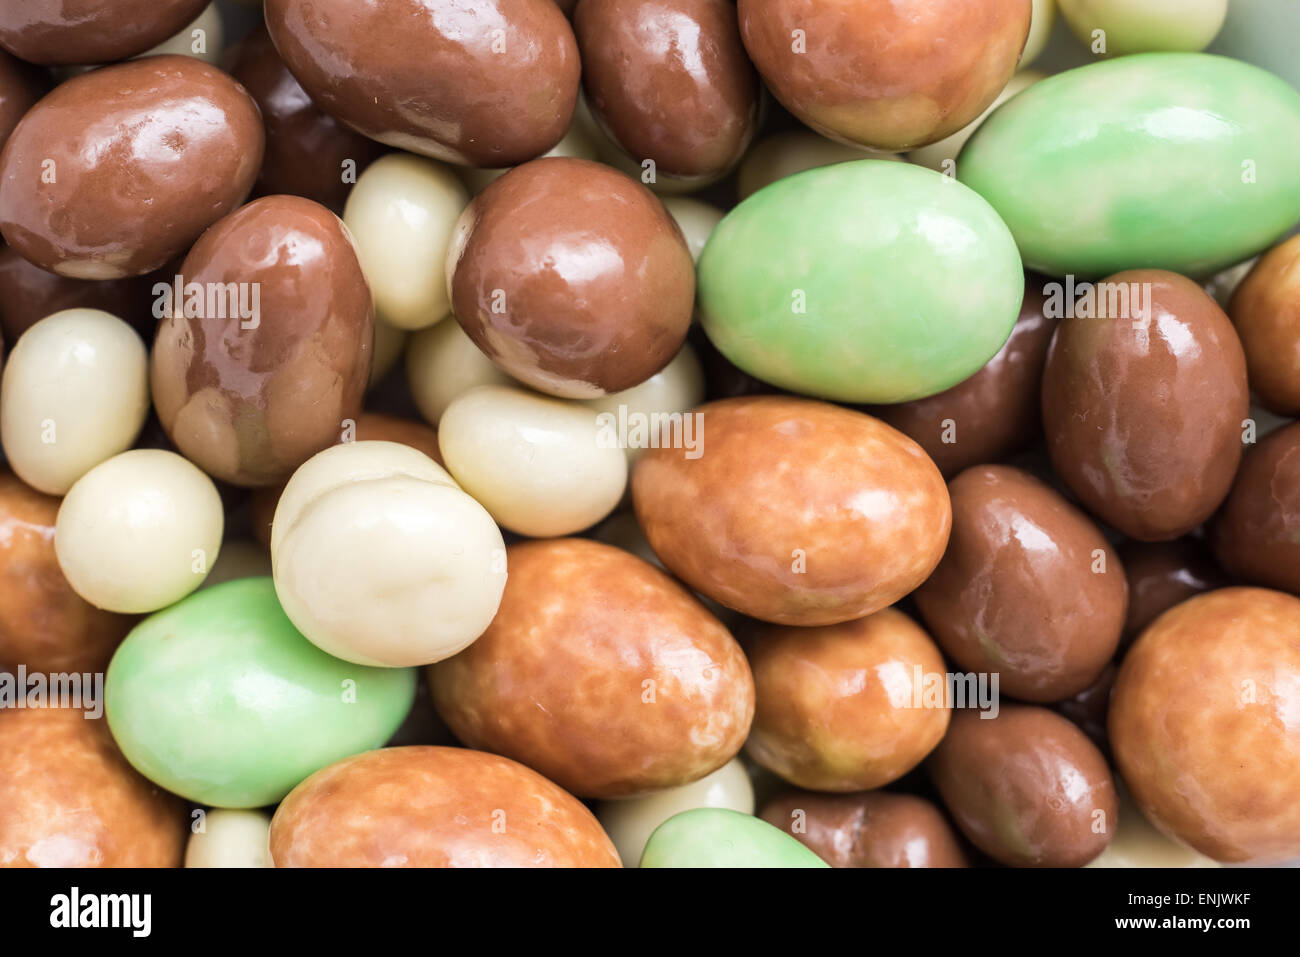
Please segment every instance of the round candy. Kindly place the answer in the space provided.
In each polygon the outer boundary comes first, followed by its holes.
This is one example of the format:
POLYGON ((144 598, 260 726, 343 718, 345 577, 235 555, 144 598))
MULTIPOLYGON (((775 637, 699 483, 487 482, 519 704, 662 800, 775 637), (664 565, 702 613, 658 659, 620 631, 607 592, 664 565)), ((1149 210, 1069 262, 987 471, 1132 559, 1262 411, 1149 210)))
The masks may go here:
POLYGON ((187 460, 169 451, 139 449, 124 452, 96 466, 79 479, 63 500, 57 516, 55 544, 59 565, 75 591, 96 607, 124 613, 148 613, 177 601, 200 586, 218 555, 224 526, 222 502, 211 480, 187 460))
POLYGON ((361 664, 399 667, 432 663, 458 652, 484 632, 497 610, 506 578, 505 550, 500 532, 482 506, 462 491, 448 473, 417 449, 387 441, 360 441, 334 446, 313 457, 293 474, 275 510, 271 546, 276 591, 287 615, 309 640, 333 656, 361 664))
POLYGON ((901 4, 893 0, 739 0, 738 9, 744 45, 775 97, 808 126, 828 136, 881 149, 910 149, 940 140, 971 122, 990 104, 1014 73, 1030 29, 1031 0, 938 0, 901 4))
MULTIPOLYGON (((1130 642, 1162 613, 1194 595, 1228 584, 1226 576, 1216 565, 1204 543, 1197 538, 1185 537, 1174 541, 1153 543, 1130 541, 1121 546, 1119 553, 1129 588, 1129 599, 1124 631, 1124 642, 1130 642)), ((1256 539, 1250 546, 1255 549, 1261 543, 1256 539)))
POLYGON ((487 358, 466 334, 458 322, 448 320, 420 331, 413 336, 406 355, 406 377, 413 399, 421 414, 430 424, 438 425, 445 411, 457 397, 480 385, 511 385, 514 381, 487 358))
POLYGON ((188 868, 272 868, 269 846, 270 817, 260 810, 238 810, 214 809, 203 813, 202 825, 192 824, 190 837, 186 849, 184 866, 188 868))
POLYGON ((34 491, 5 469, 0 471, 0 669, 25 665, 30 673, 80 673, 101 671, 131 624, 131 619, 95 608, 75 593, 59 568, 53 543, 59 500, 34 491))
POLYGON ((970 466, 999 461, 1033 443, 1041 432, 1040 408, 1042 375, 1056 320, 1045 317, 1042 284, 1036 277, 1027 282, 1019 316, 1004 346, 976 373, 954 387, 929 397, 901 404, 874 406, 868 411, 915 440, 926 451, 947 478, 951 478, 970 466))
POLYGON ((271 579, 257 578, 230 582, 199 593, 148 618, 128 635, 114 656, 105 681, 108 723, 118 744, 134 767, 154 782, 193 801, 218 807, 253 808, 276 803, 309 774, 339 758, 382 745, 401 723, 413 701, 416 674, 411 670, 366 668, 331 657, 312 645, 295 629, 279 606, 271 579))
POLYGON ((927 625, 948 656, 964 671, 999 673, 1001 691, 1023 700, 1052 703, 1088 688, 1114 655, 1125 621, 1128 587, 1120 561, 1098 527, 1052 489, 1021 470, 1006 466, 977 466, 964 472, 949 484, 953 517, 952 535, 941 563, 914 596, 927 625))
POLYGON ((208 230, 186 257, 172 289, 163 290, 164 313, 152 355, 152 388, 159 419, 178 449, 214 477, 241 486, 269 485, 286 479, 295 468, 335 440, 345 420, 359 415, 371 367, 373 316, 370 294, 347 230, 333 213, 316 203, 299 197, 273 196, 249 203, 208 230))
POLYGON ((472 0, 451 4, 436 0, 381 0, 360 5, 351 0, 266 0, 266 25, 286 64, 319 107, 370 138, 404 150, 464 165, 498 167, 513 165, 541 155, 557 143, 570 123, 579 86, 580 66, 576 42, 567 20, 551 0, 472 0))
POLYGON ((942 655, 928 635, 903 613, 889 607, 860 620, 815 628, 768 627, 745 645, 754 674, 757 702, 754 724, 745 750, 757 763, 799 787, 820 791, 847 792, 877 788, 898 779, 920 763, 935 748, 947 728, 950 714, 948 703, 926 701, 921 693, 922 677, 946 673, 942 655))
POLYGON ((0 441, 11 467, 29 485, 47 494, 62 495, 91 468, 132 446, 144 423, 150 406, 146 350, 140 338, 123 320, 95 309, 69 309, 50 316, 32 326, 12 349, 0 388, 0 441))
POLYGON ((611 137, 636 161, 653 160, 658 173, 687 178, 714 179, 726 173, 742 158, 758 123, 760 84, 741 42, 735 7, 729 0, 587 0, 575 11, 574 28, 582 59, 583 85, 593 112, 611 137))
POLYGON ((179 867, 185 843, 185 808, 182 802, 152 785, 133 770, 115 746, 104 722, 74 708, 0 709, 0 867, 114 867, 179 867))
POLYGON ((625 867, 637 867, 649 837, 658 826, 678 813, 704 807, 729 809, 744 814, 752 814, 754 810, 754 791, 748 774, 739 758, 729 761, 717 770, 696 781, 643 796, 603 801, 597 811, 598 820, 615 845, 625 867))
POLYGON ((262 160, 264 137, 258 106, 243 88, 224 72, 190 57, 160 56, 98 69, 62 83, 24 116, 0 158, 0 234, 24 256, 41 267, 78 279, 108 279, 151 272, 185 251, 204 229, 240 205, 252 187, 262 160))
POLYGON ((276 867, 619 867, 619 856, 592 814, 580 802, 538 774, 506 758, 458 748, 412 746, 379 750, 347 758, 314 774, 293 791, 277 810, 271 826, 271 851, 276 867))
POLYGON ((1207 520, 1227 494, 1242 453, 1243 430, 1249 407, 1245 357, 1229 319, 1201 287, 1186 278, 1158 270, 1137 270, 1113 275, 1082 294, 1054 335, 1043 377, 1043 422, 1052 463, 1061 479, 1094 515, 1127 535, 1145 541, 1169 540, 1183 535, 1207 520))
POLYGON ((1004 344, 1018 316, 1025 281, 1013 238, 987 203, 948 177, 905 163, 859 161, 813 170, 780 181, 738 205, 714 231, 699 261, 699 313, 707 336, 729 360, 749 374, 786 390, 848 402, 901 402, 932 395, 969 378, 1004 344))
POLYGON ((0 150, 4 146, 9 136, 19 121, 44 93, 45 84, 39 71, 28 64, 16 59, 0 48, 0 150))
POLYGON ((902 162, 902 157, 895 153, 875 151, 838 142, 803 129, 771 134, 762 139, 748 151, 738 170, 737 181, 738 197, 743 200, 765 187, 785 178, 807 170, 862 159, 902 162))
POLYGON ((348 198, 343 218, 354 238, 381 319, 401 329, 414 330, 432 326, 448 316, 450 306, 443 266, 458 217, 469 201, 465 188, 449 168, 425 158, 395 152, 376 161, 362 174, 348 198))
POLYGON ((318 108, 284 64, 263 25, 243 40, 230 74, 245 87, 261 109, 267 146, 255 189, 264 195, 285 194, 304 196, 337 211, 341 210, 353 183, 359 182, 358 175, 384 151, 380 145, 348 128, 318 108))
POLYGON ((679 228, 655 196, 638 182, 599 164, 580 159, 544 158, 514 169, 479 194, 461 215, 446 263, 453 313, 475 343, 506 372, 535 389, 561 397, 590 398, 633 387, 662 369, 681 346, 691 321, 694 286, 692 257, 679 228))
POLYGON ((1004 704, 996 717, 966 709, 955 713, 948 733, 928 763, 931 777, 950 813, 965 836, 989 856, 1008 866, 1078 867, 1097 857, 1110 841, 1119 820, 1116 787, 1104 757, 1086 736, 1068 720, 1042 707, 1004 704))
POLYGON ((641 868, 823 868, 828 866, 814 853, 780 830, 751 815, 720 808, 700 808, 679 813, 656 829, 647 843, 640 864, 641 868))
POLYGON ((1246 452, 1223 509, 1215 519, 1211 536, 1216 557, 1223 568, 1239 579, 1300 594, 1300 423, 1293 423, 1267 436, 1255 447, 1246 452))
POLYGON ((953 830, 939 810, 929 801, 912 795, 877 792, 837 795, 804 792, 789 792, 767 802, 759 817, 796 838, 834 868, 959 868, 969 866, 967 856, 953 830))
POLYGON ((581 404, 543 397, 514 388, 488 385, 477 388, 454 400, 439 421, 439 443, 449 472, 504 528, 531 537, 551 537, 575 533, 596 524, 617 506, 626 489, 628 466, 618 429, 598 419, 597 413, 581 404))
POLYGON ((914 442, 874 418, 832 405, 803 399, 758 396, 712 402, 686 418, 677 448, 662 447, 643 450, 633 476, 633 498, 638 519, 653 549, 671 571, 697 591, 751 617, 788 625, 815 626, 860 619, 897 601, 923 582, 941 558, 952 523, 948 494, 937 468, 914 442))
POLYGON ((1251 388, 1269 410, 1284 416, 1300 416, 1300 351, 1295 346, 1300 340, 1300 235, 1287 240, 1265 254, 1254 266, 1236 289, 1227 307, 1245 351, 1251 388))
POLYGON ((1300 92, 1272 74, 1240 61, 1199 54, 1139 54, 1084 66, 1044 79, 1005 104, 978 129, 958 159, 957 176, 991 203, 1014 235, 1027 267, 1057 275, 1101 276, 1118 270, 1152 267, 1188 274, 1211 273, 1251 257, 1300 221, 1300 179, 1290 175, 1294 143, 1300 140, 1300 92))
POLYGON ((1139 638, 1123 661, 1110 708, 1109 729, 1118 769, 1142 812, 1161 830, 1218 861, 1274 863, 1300 855, 1300 806, 1294 798, 1300 789, 1300 726, 1289 719, 1300 705, 1300 598, 1263 589, 1227 588, 1194 597, 1160 616, 1139 638))
POLYGON ((618 548, 582 539, 516 544, 509 549, 510 578, 498 613, 485 633, 462 653, 431 668, 430 682, 438 712, 460 741, 471 747, 500 753, 528 765, 571 792, 584 797, 624 797, 687 784, 721 767, 738 752, 749 730, 754 706, 754 685, 745 656, 726 628, 667 574, 618 548))
POLYGON ((196 18, 209 0, 80 0, 70 3, 65 0, 22 0, 0 8, 0 45, 23 60, 46 65, 103 63, 127 58, 143 52, 171 37, 196 18))
POLYGON ((1058 0, 1062 15, 1076 36, 1095 53, 1117 56, 1152 51, 1200 51, 1209 46, 1224 24, 1228 9, 1228 0, 1058 0))

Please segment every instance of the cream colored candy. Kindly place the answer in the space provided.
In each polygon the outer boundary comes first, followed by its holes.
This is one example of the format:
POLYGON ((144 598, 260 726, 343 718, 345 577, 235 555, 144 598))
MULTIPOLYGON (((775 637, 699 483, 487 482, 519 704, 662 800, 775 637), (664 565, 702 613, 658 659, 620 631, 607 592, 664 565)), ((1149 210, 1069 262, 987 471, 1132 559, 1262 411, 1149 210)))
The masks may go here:
POLYGON ((679 352, 665 368, 631 389, 584 401, 587 406, 606 417, 599 421, 613 426, 628 438, 625 448, 630 467, 643 448, 653 447, 650 442, 671 441, 675 423, 679 434, 686 434, 672 417, 681 415, 701 404, 705 394, 703 371, 694 351, 688 344, 684 344, 679 352), (644 434, 637 432, 638 425, 645 425, 644 434))
POLYGON ((374 296, 378 318, 398 328, 410 330, 425 328, 443 319, 450 310, 442 269, 455 224, 469 197, 464 187, 450 167, 426 158, 395 152, 378 159, 361 174, 348 197, 343 217, 354 238, 363 270, 374 296))
POLYGON ((1111 842, 1099 856, 1085 866, 1092 868, 1218 868, 1220 864, 1188 847, 1171 839, 1158 830, 1142 815, 1126 792, 1120 787, 1120 804, 1117 830, 1111 842))
POLYGON ((681 229, 694 260, 698 262, 699 257, 712 232, 725 215, 723 211, 714 206, 693 198, 669 196, 664 198, 662 202, 681 229))
POLYGON ((368 386, 373 387, 391 371, 401 358, 411 336, 408 330, 398 328, 377 319, 374 325, 374 345, 371 370, 368 386))
POLYGON ((1031 64, 1041 55, 1049 40, 1056 21, 1057 7, 1057 0, 1033 0, 1030 30, 1021 57, 1019 68, 1023 69, 1031 64))
POLYGON ((679 813, 700 808, 722 808, 753 815, 755 804, 754 791, 748 774, 739 758, 733 758, 720 768, 701 779, 688 784, 643 796, 602 802, 597 809, 598 820, 614 844, 625 867, 636 867, 649 837, 657 827, 669 818, 679 813))
POLYGON ((450 472, 505 528, 530 537, 550 537, 571 534, 590 527, 610 513, 622 498, 627 478, 627 458, 616 442, 604 442, 595 411, 580 403, 538 396, 516 388, 489 385, 473 389, 453 401, 439 421, 439 445, 450 472))
POLYGON ((407 381, 413 398, 421 414, 430 424, 437 426, 446 409, 460 394, 482 385, 512 385, 515 381, 491 361, 468 336, 457 321, 449 319, 428 329, 421 330, 412 337, 406 356, 407 381))
POLYGON ((228 581, 252 577, 263 577, 272 575, 270 555, 268 549, 258 542, 238 539, 223 542, 218 557, 201 587, 208 588, 228 581))
POLYGON ((809 131, 793 131, 771 135, 760 141, 747 153, 739 168, 737 185, 739 197, 743 200, 764 187, 787 177, 806 170, 850 161, 868 159, 902 161, 898 154, 873 151, 836 142, 809 131))
POLYGON ((169 451, 141 449, 121 453, 94 467, 75 483, 62 502, 56 518, 55 546, 58 562, 69 583, 80 596, 97 607, 121 613, 147 613, 172 604, 200 586, 219 557, 224 523, 222 503, 213 481, 185 458, 169 451))
POLYGON ((0 392, 0 442, 13 470, 29 485, 47 494, 62 495, 92 467, 131 447, 149 411, 148 360, 144 342, 124 321, 104 311, 78 308, 55 313, 36 323, 19 338, 5 367, 0 392))
POLYGON ((223 50, 224 32, 220 13, 214 0, 199 15, 195 20, 175 35, 137 57, 171 54, 190 56, 217 66, 223 50))
POLYGON ((950 175, 956 175, 956 161, 959 153, 967 141, 997 107, 1033 84, 1047 76, 1035 70, 1021 70, 1014 75, 991 105, 980 116, 965 127, 942 140, 910 152, 907 157, 909 161, 950 175))
POLYGON ((290 620, 312 642, 333 656, 360 664, 395 667, 430 664, 450 656, 472 643, 486 628, 497 611, 506 578, 504 542, 490 515, 430 458, 412 447, 390 442, 362 441, 336 445, 314 456, 294 473, 279 500, 272 527, 271 555, 277 596, 290 620))
POLYGON ((269 850, 270 817, 260 810, 240 810, 212 809, 204 812, 200 822, 194 825, 187 845, 184 866, 188 868, 273 868, 269 850))
POLYGON ((1058 0, 1061 12, 1072 30, 1089 49, 1111 55, 1158 51, 1178 51, 1195 52, 1205 49, 1216 37, 1223 25, 1227 14, 1228 0, 1058 0), (1099 41, 1094 31, 1104 31, 1105 50, 1099 51, 1094 47, 1099 41))

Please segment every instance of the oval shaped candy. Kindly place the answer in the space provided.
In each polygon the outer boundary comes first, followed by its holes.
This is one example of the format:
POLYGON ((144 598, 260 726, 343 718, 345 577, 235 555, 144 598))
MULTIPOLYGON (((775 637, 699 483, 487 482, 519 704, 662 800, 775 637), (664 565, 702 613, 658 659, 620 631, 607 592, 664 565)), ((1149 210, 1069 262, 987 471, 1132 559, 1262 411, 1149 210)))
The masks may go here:
POLYGON ((740 204, 715 228, 698 264, 698 309, 707 336, 732 363, 759 379, 794 392, 848 402, 894 403, 920 398, 945 390, 975 373, 1001 348, 1016 321, 1024 289, 1023 271, 1013 238, 987 203, 959 184, 935 172, 903 163, 865 160, 816 169, 774 183, 740 204))
POLYGON ((958 158, 957 177, 989 201, 1010 228, 1028 267, 1054 274, 1103 275, 1123 269, 1154 267, 1190 274, 1209 273, 1252 257, 1300 220, 1300 179, 1293 175, 1295 156, 1300 150, 1300 93, 1277 77, 1244 62, 1195 53, 1148 53, 1092 64, 1044 79, 1004 105, 980 127, 958 158))
POLYGON ((824 868, 829 866, 799 841, 770 824, 754 816, 722 808, 700 808, 676 814, 657 828, 647 843, 640 862, 641 868, 824 868))
POLYGON ((0 45, 25 61, 47 65, 94 64, 124 59, 144 52, 170 38, 198 16, 210 0, 18 0, 0 5, 0 45))

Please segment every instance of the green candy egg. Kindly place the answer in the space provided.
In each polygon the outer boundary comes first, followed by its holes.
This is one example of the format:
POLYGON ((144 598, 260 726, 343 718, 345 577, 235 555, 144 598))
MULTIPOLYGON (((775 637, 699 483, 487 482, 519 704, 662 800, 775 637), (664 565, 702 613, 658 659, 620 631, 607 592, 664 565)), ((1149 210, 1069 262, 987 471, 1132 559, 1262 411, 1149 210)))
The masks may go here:
POLYGON ((1010 233, 984 199, 952 179, 925 168, 894 162, 863 160, 810 170, 776 182, 749 197, 724 218, 712 234, 698 264, 698 302, 701 321, 709 338, 733 364, 761 380, 800 394, 854 403, 899 403, 941 392, 974 374, 1002 346, 1016 320, 1025 286, 1021 264, 1010 233))
POLYGON ((653 832, 644 849, 640 863, 641 868, 823 868, 829 866, 803 844, 774 826, 756 817, 727 809, 704 808, 682 812, 668 819, 653 832))
POLYGON ((1300 220, 1300 93, 1270 73, 1237 60, 1196 53, 1148 53, 1095 63, 1047 78, 1005 103, 980 127, 957 159, 957 177, 988 200, 1010 227, 1028 267, 1058 275, 1103 276, 1125 269, 1160 268, 1191 275, 1210 273, 1254 256, 1300 220))
POLYGON ((299 633, 281 609, 270 577, 231 581, 196 593, 146 619, 131 631, 113 656, 105 681, 105 711, 111 732, 128 761, 153 783, 196 802, 222 808, 251 808, 276 803, 311 773, 339 759, 383 745, 403 721, 415 700, 416 669, 387 669, 353 665, 322 652, 299 633))

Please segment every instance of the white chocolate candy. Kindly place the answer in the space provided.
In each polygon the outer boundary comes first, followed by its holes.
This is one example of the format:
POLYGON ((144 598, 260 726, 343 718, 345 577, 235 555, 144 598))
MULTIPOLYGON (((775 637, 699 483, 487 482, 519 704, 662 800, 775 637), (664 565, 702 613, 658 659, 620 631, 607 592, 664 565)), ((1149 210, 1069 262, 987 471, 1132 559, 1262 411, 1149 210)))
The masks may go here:
POLYGON ((411 394, 421 414, 430 424, 437 426, 446 409, 459 395, 481 385, 513 385, 515 381, 491 361, 468 336, 454 318, 449 319, 417 333, 412 338, 406 354, 406 375, 411 394))
POLYGON ((1103 852, 1086 866, 1092 868, 1218 868, 1220 864, 1163 834, 1143 816, 1124 789, 1119 788, 1120 803, 1117 830, 1112 840, 1103 852))
POLYGON ((1021 70, 1014 75, 991 105, 975 120, 962 129, 939 141, 910 152, 907 157, 909 161, 950 175, 956 175, 956 158, 967 141, 995 109, 1011 98, 1047 76, 1035 70, 1021 70))
POLYGON ((78 308, 55 313, 36 323, 19 338, 5 367, 0 394, 0 442, 13 470, 27 484, 47 494, 64 495, 80 477, 96 465, 131 447, 149 411, 148 360, 143 341, 125 322, 104 311, 78 308))
POLYGON ((695 782, 644 796, 601 802, 597 810, 598 820, 614 844, 625 867, 636 867, 649 837, 658 826, 676 814, 699 808, 721 808, 752 815, 755 807, 754 791, 748 774, 738 758, 733 758, 720 768, 695 782))
POLYGON ((590 527, 610 513, 622 498, 627 478, 627 458, 617 443, 604 442, 595 411, 580 403, 540 396, 518 389, 500 386, 483 386, 459 396, 445 412, 439 424, 439 446, 452 476, 506 528, 529 537, 565 536, 590 527))
POLYGON ((224 46, 224 31, 220 12, 217 7, 217 3, 213 0, 199 15, 196 19, 175 35, 137 57, 171 54, 189 56, 214 65, 218 64, 224 46))
POLYGON ((722 210, 705 202, 689 197, 670 196, 663 198, 662 202, 674 219, 685 237, 693 259, 697 262, 702 251, 713 231, 725 215, 722 210))
POLYGON ((368 386, 373 387, 391 371, 401 358, 411 336, 409 331, 398 328, 380 320, 376 320, 374 326, 374 344, 371 371, 368 386))
POLYGON ((454 655, 474 641, 494 618, 506 580, 504 541, 490 515, 429 457, 411 447, 392 442, 360 441, 334 446, 314 456, 294 473, 280 498, 273 521, 271 551, 276 592, 288 617, 306 637, 330 655, 359 664, 399 667, 429 664, 454 655))
POLYGON ((259 810, 210 809, 203 812, 201 830, 193 830, 187 845, 184 864, 185 868, 266 868, 273 867, 269 849, 270 816, 259 810))
POLYGON ((1030 30, 1022 53, 1019 68, 1023 69, 1031 64, 1041 55, 1049 40, 1056 22, 1057 0, 1033 0, 1030 30))
POLYGON ((806 130, 774 134, 760 141, 747 153, 739 168, 737 185, 739 197, 743 200, 764 187, 799 172, 844 162, 867 159, 901 161, 901 157, 895 153, 880 152, 842 144, 806 130))
POLYGON ((141 449, 124 452, 94 467, 72 486, 61 504, 56 521, 55 546, 59 566, 75 591, 94 606, 120 613, 147 613, 174 603, 200 586, 219 557, 224 523, 222 503, 213 481, 185 458, 169 451, 141 449))
POLYGON ((363 171, 348 197, 343 218, 355 240, 362 269, 374 295, 378 318, 398 328, 410 330, 425 328, 445 318, 450 308, 442 268, 456 221, 469 200, 466 190, 451 168, 436 161, 404 153, 393 153, 380 158, 363 171))
POLYGON ((223 542, 218 556, 201 588, 208 588, 228 581, 252 577, 269 577, 272 573, 270 555, 268 549, 258 542, 236 539, 223 542))
POLYGON ((1219 33, 1227 16, 1228 0, 1058 0, 1061 13, 1077 37, 1091 50, 1099 40, 1095 31, 1104 32, 1105 55, 1122 55, 1142 52, 1163 51, 1197 52, 1206 48, 1219 33))
MULTIPOLYGON (((684 344, 679 352, 664 369, 630 389, 589 400, 584 400, 585 404, 597 412, 610 416, 615 423, 645 421, 651 428, 655 422, 665 423, 670 415, 684 413, 701 404, 705 394, 703 371, 694 351, 689 344, 684 344)), ((634 463, 642 448, 654 446, 648 444, 637 446, 640 439, 630 427, 628 434, 630 441, 624 446, 630 466, 634 463)))

